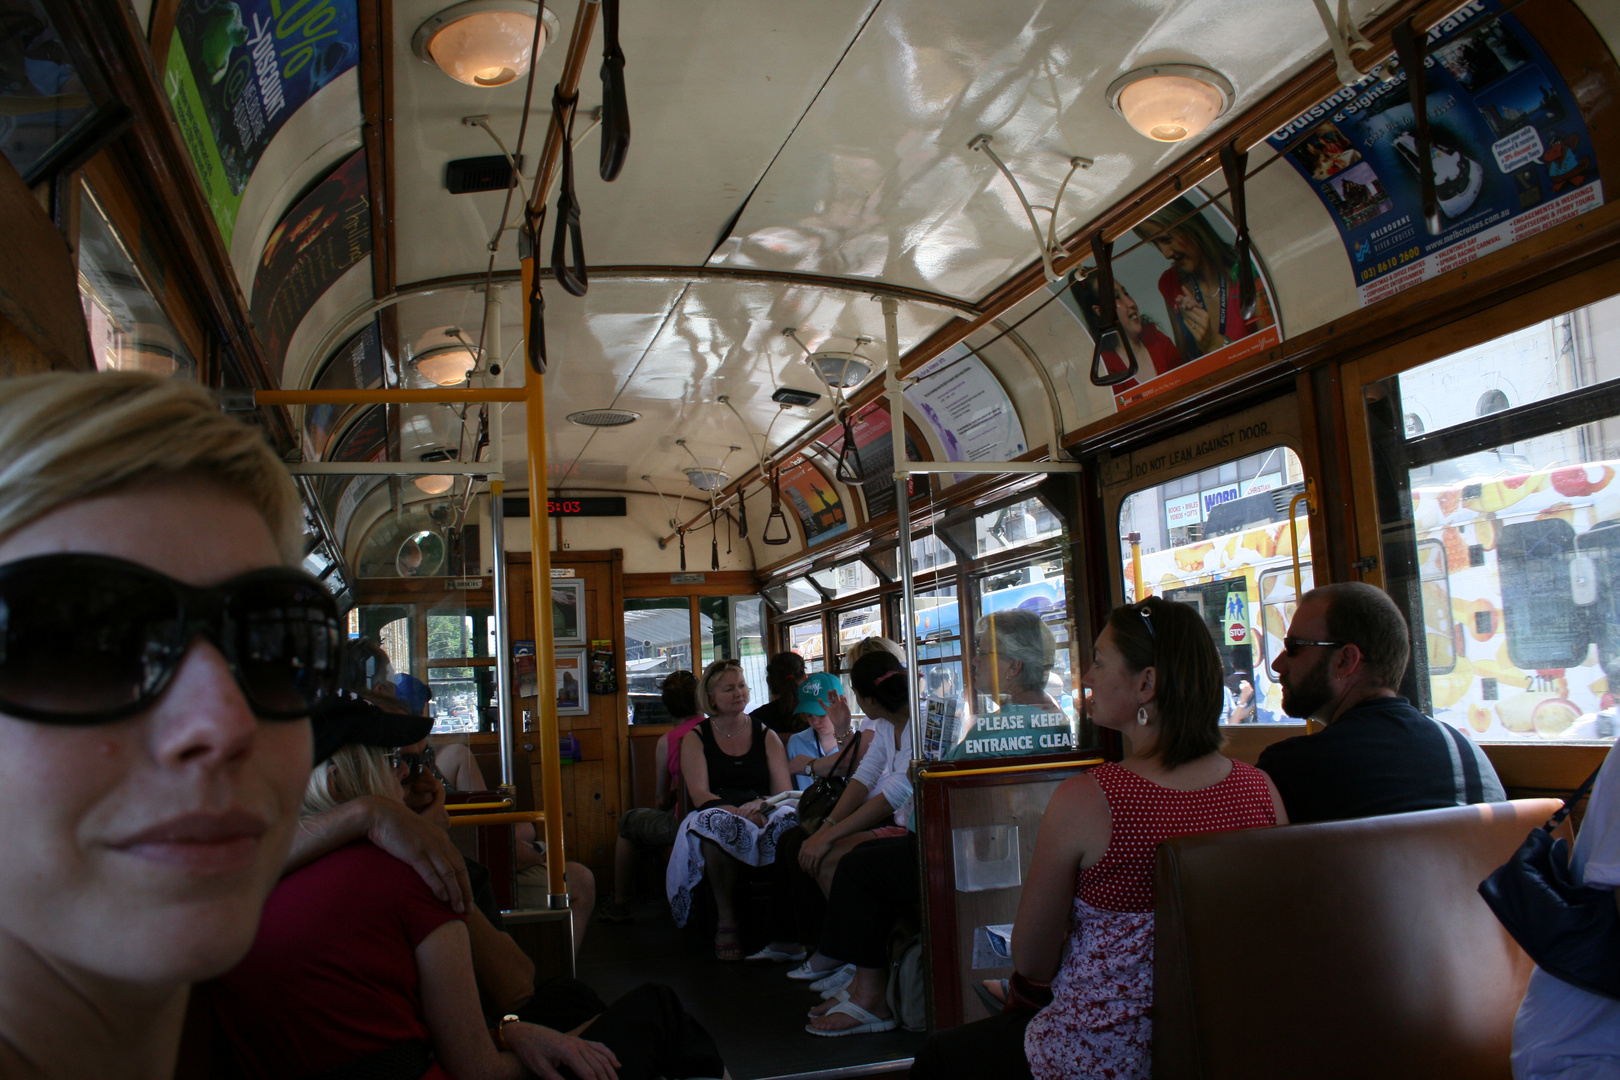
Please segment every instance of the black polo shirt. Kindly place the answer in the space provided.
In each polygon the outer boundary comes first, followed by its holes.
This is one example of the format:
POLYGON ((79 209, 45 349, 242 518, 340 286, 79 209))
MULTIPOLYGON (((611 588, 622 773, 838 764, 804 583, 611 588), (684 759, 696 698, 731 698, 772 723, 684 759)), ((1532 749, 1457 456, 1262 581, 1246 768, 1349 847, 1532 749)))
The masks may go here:
POLYGON ((1263 751, 1257 763, 1274 781, 1292 823, 1347 819, 1506 800, 1505 792, 1488 758, 1466 734, 1419 711, 1402 697, 1378 697, 1357 704, 1321 732, 1280 741, 1263 751))

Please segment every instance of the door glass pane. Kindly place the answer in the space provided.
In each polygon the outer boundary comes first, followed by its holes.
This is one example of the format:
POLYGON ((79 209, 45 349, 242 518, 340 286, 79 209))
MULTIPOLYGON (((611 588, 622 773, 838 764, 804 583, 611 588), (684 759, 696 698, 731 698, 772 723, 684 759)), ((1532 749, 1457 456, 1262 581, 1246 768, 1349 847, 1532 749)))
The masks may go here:
POLYGON ((956 585, 916 593, 915 606, 917 638, 917 652, 919 663, 956 657, 962 654, 962 635, 956 585))
MULTIPOLYGON (((369 639, 387 654, 392 673, 404 673, 417 674, 418 663, 415 645, 416 628, 413 617, 414 609, 408 605, 389 604, 385 605, 361 605, 357 608, 358 614, 357 632, 359 637, 369 639)), ((369 677, 376 677, 383 673, 372 673, 369 677)))
POLYGON ((428 656, 430 660, 459 658, 492 657, 495 651, 495 628, 492 608, 485 607, 446 612, 435 610, 427 615, 427 634, 428 656))
MULTIPOLYGON (((1280 692, 1269 669, 1293 611, 1293 536, 1287 515, 1292 498, 1305 490, 1304 470, 1296 454, 1283 445, 1230 459, 1130 495, 1122 502, 1118 522, 1125 601, 1156 595, 1197 607, 1210 631, 1223 664, 1225 683, 1222 723, 1294 722, 1280 712, 1280 692)), ((1300 508, 1298 531, 1302 572, 1307 590, 1311 580, 1308 518, 1300 508)))
POLYGON ((660 685, 666 676, 678 670, 693 670, 690 612, 691 600, 685 597, 667 598, 627 598, 624 603, 626 674, 632 723, 661 723, 669 720, 661 698, 660 685))
POLYGON ((757 596, 734 596, 730 597, 704 597, 699 599, 700 625, 704 666, 716 659, 735 659, 740 660, 750 694, 750 707, 755 708, 769 700, 765 677, 765 655, 763 647, 763 601, 757 596))
POLYGON ((101 370, 137 370, 155 374, 194 377, 195 363, 124 241, 101 210, 89 188, 85 187, 80 218, 79 287, 95 362, 101 370))
POLYGON ((433 733, 490 731, 494 729, 495 705, 495 672, 492 666, 454 668, 430 667, 428 685, 433 695, 427 709, 434 719, 433 733))

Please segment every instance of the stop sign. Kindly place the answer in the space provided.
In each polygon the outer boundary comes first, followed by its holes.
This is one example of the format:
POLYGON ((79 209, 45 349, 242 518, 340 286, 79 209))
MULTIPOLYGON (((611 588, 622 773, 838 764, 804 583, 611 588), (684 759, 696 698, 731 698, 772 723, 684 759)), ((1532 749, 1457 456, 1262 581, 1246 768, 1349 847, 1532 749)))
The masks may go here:
POLYGON ((1239 644, 1243 642, 1247 635, 1246 627, 1242 622, 1234 621, 1228 625, 1227 630, 1230 641, 1234 644, 1239 644))

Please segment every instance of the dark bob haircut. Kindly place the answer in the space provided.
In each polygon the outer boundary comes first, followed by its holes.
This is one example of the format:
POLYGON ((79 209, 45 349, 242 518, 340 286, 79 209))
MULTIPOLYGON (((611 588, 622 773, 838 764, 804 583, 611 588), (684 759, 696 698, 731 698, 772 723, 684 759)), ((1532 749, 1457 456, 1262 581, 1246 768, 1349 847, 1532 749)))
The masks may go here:
POLYGON ((890 711, 909 710, 909 689, 903 664, 886 651, 879 650, 867 654, 858 659, 851 670, 851 683, 855 691, 890 711))
POLYGON ((1156 754, 1165 768, 1175 768, 1219 750, 1224 740, 1218 727, 1223 703, 1223 668, 1213 640, 1199 613, 1190 605, 1154 597, 1113 609, 1107 621, 1127 665, 1133 672, 1154 666, 1160 733, 1156 754))

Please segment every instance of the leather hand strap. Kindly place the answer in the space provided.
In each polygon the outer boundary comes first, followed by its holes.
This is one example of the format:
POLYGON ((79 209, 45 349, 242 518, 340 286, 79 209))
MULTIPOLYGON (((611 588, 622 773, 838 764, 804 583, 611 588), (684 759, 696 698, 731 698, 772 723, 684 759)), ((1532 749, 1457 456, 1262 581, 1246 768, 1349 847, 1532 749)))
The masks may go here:
POLYGON ((553 102, 553 118, 562 129, 561 158, 561 176, 557 205, 557 219, 551 256, 551 267, 555 280, 570 294, 581 298, 588 292, 588 279, 581 224, 581 210, 575 190, 572 133, 578 102, 578 93, 566 100, 554 91, 553 102), (570 245, 575 266, 569 267, 566 255, 570 245), (565 111, 567 116, 566 124, 562 118, 565 111))
POLYGON ((601 72, 603 91, 601 148, 599 174, 604 181, 611 182, 617 178, 626 160, 630 139, 630 123, 624 77, 626 59, 619 41, 619 0, 602 0, 604 35, 604 56, 601 72))

